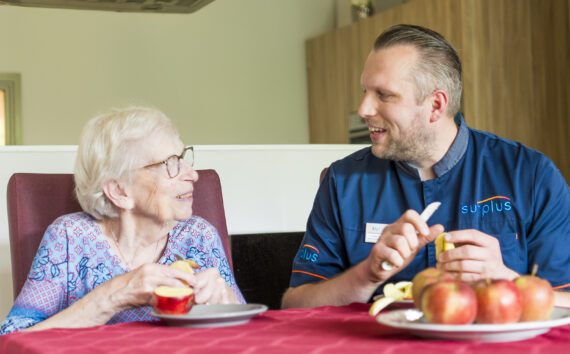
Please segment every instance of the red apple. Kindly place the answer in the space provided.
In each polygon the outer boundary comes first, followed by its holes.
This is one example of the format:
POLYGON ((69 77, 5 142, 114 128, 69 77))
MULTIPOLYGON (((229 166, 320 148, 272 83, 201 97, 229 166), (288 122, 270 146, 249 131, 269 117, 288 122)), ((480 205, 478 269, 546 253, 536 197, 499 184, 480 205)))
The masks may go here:
POLYGON ((194 297, 193 289, 188 287, 180 288, 160 286, 154 290, 155 299, 154 308, 159 314, 185 314, 189 312, 193 305, 194 297))
POLYGON ((423 292, 426 287, 440 280, 453 280, 453 277, 448 273, 443 273, 438 269, 431 267, 433 268, 427 268, 420 272, 416 274, 412 281, 412 296, 414 304, 417 309, 421 310, 421 297, 423 292))
POLYGON ((522 296, 519 290, 513 281, 502 279, 496 280, 484 280, 477 282, 474 286, 477 298, 478 308, 476 322, 478 323, 501 324, 518 322, 521 318, 523 307, 522 296))
POLYGON ((549 282, 534 275, 526 275, 516 278, 514 281, 522 296, 522 315, 520 321, 536 321, 549 320, 554 306, 554 291, 549 282))
POLYGON ((433 283, 425 288, 421 297, 421 308, 427 321, 431 323, 446 324, 470 324, 475 320, 477 312, 477 300, 474 290, 467 284, 463 282, 454 280, 443 280, 433 283))

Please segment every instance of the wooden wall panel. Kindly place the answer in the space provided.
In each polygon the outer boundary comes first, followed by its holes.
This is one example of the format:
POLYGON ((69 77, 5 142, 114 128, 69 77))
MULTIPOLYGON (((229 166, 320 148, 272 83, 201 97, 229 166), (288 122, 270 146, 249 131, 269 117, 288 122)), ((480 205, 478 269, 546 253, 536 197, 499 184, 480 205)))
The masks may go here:
POLYGON ((311 143, 348 143, 347 118, 349 113, 357 110, 361 95, 360 76, 363 65, 377 35, 394 24, 409 23, 429 27, 443 34, 457 49, 462 60, 464 89, 463 110, 469 125, 475 128, 489 131, 520 142, 543 152, 555 162, 569 181, 570 177, 570 148, 566 141, 570 134, 570 51, 570 0, 412 0, 400 6, 391 8, 350 26, 308 41, 307 46, 309 74, 311 143), (342 88, 334 88, 330 86, 339 84, 342 88))

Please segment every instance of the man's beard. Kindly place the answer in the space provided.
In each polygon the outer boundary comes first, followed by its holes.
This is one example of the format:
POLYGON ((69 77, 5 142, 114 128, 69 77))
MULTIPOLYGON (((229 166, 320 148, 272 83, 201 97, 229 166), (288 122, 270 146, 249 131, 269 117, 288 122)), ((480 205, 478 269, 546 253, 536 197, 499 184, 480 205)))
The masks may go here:
POLYGON ((372 151, 374 155, 380 158, 398 161, 404 161, 414 163, 418 163, 429 158, 435 144, 435 133, 429 130, 422 124, 419 116, 414 119, 409 129, 399 137, 397 139, 390 135, 387 140, 388 145, 372 145, 372 151))

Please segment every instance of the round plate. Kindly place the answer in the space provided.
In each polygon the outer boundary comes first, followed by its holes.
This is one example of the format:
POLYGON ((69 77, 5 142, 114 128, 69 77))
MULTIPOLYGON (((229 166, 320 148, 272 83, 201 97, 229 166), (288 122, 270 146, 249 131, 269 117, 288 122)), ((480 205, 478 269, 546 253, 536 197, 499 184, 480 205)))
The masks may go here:
POLYGON ((417 336, 431 338, 454 340, 476 340, 486 342, 502 342, 517 341, 531 338, 547 332, 554 327, 570 324, 570 309, 564 308, 554 308, 551 319, 546 321, 523 322, 508 324, 483 324, 461 325, 447 325, 426 323, 423 317, 423 313, 415 309, 397 310, 381 314, 375 318, 380 323, 387 326, 395 328, 404 329, 417 336))
POLYGON ((229 326, 238 325, 246 323, 253 317, 268 310, 267 305, 257 304, 228 304, 226 305, 195 305, 188 314, 180 315, 165 315, 157 313, 153 310, 152 315, 159 318, 168 325, 173 326, 200 328, 229 326))

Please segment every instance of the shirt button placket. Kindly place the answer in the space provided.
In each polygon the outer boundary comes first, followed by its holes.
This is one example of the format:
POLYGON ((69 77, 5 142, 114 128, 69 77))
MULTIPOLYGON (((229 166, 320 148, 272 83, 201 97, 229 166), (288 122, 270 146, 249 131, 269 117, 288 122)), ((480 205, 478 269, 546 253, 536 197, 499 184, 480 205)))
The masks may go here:
MULTIPOLYGON (((437 184, 436 179, 422 182, 423 194, 423 204, 424 209, 428 205, 433 202, 438 201, 436 197, 438 193, 437 192, 437 184)), ((435 246, 433 242, 426 245, 427 265, 429 267, 435 267, 436 263, 436 259, 435 246)), ((430 222, 428 220, 428 226, 431 226, 430 222)))

